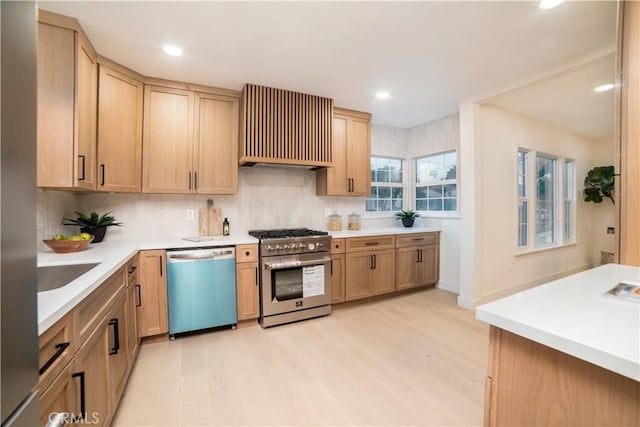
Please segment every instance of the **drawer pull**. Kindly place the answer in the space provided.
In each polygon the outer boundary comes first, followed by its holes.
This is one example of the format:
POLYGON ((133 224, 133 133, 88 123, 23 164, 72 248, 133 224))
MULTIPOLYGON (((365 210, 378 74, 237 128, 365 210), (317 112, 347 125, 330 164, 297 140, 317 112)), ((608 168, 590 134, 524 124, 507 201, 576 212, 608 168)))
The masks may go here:
POLYGON ((135 306, 137 307, 141 307, 141 286, 142 285, 138 284, 134 286, 137 288, 137 300, 138 300, 135 306))
POLYGON ((136 271, 137 267, 138 266, 132 266, 128 271, 127 273, 130 274, 136 271))
POLYGON ((424 240, 424 238, 413 238, 413 241, 420 241, 424 240))
POLYGON ((56 351, 52 357, 39 369, 39 375, 43 375, 51 366, 62 354, 69 346, 71 344, 68 342, 64 342, 66 343, 55 344, 56 351))
POLYGON ((85 372, 83 371, 72 374, 72 378, 80 377, 80 414, 75 417, 73 421, 76 422, 83 420, 86 416, 86 410, 85 387, 85 372))
POLYGON ((108 321, 109 326, 114 326, 114 347, 110 349, 109 354, 110 355, 114 355, 118 354, 118 350, 120 349, 119 330, 119 323, 117 318, 113 319, 112 319, 108 321))
POLYGON ((375 241, 377 242, 366 242, 365 245, 368 246, 374 246, 379 244, 379 242, 375 241))

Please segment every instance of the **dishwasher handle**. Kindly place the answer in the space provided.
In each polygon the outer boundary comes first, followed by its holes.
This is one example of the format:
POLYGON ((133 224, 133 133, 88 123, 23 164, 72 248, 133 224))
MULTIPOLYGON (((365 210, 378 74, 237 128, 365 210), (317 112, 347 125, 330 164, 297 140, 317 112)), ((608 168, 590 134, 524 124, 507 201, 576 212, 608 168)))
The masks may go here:
POLYGON ((169 251, 167 253, 167 262, 194 261, 212 260, 231 259, 235 259, 235 248, 226 248, 224 249, 218 249, 194 251, 177 251, 173 252, 169 251))

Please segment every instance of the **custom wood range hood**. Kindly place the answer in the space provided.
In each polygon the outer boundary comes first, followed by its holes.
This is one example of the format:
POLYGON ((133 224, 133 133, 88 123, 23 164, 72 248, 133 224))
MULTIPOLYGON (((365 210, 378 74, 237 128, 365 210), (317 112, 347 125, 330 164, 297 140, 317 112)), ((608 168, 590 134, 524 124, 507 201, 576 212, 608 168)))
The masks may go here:
POLYGON ((315 168, 332 167, 332 147, 331 143, 333 99, 284 90, 250 84, 245 84, 242 93, 239 154, 239 165, 250 166, 258 164, 284 165, 315 168))

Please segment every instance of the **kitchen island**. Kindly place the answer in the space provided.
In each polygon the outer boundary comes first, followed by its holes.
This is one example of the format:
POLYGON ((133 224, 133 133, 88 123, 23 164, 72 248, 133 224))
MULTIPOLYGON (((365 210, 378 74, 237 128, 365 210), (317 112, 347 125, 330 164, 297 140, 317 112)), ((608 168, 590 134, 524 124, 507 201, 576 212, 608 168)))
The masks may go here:
POLYGON ((609 264, 548 283, 478 307, 476 311, 476 318, 491 324, 488 374, 486 379, 485 398, 485 425, 640 425, 640 303, 604 294, 621 281, 640 282, 640 267, 609 264))

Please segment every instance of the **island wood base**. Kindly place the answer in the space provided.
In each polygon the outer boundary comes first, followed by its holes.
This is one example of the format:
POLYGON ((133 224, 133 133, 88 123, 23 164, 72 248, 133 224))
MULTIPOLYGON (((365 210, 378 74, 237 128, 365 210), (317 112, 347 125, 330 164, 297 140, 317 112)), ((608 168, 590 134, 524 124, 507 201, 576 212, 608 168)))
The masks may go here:
POLYGON ((640 426, 640 383, 621 375, 491 325, 488 370, 485 389, 484 426, 582 426, 597 425, 620 426, 640 426))

